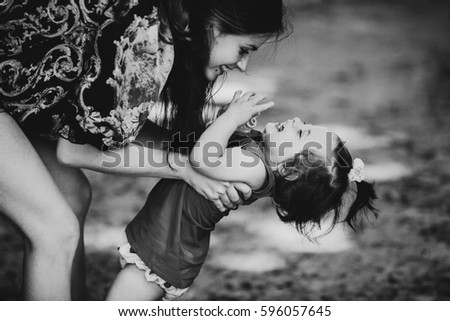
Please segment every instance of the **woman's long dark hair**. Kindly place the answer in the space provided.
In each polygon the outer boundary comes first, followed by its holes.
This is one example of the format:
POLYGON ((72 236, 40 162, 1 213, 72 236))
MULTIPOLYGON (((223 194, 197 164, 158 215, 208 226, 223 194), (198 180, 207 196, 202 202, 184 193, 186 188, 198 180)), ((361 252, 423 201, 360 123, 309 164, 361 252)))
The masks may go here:
POLYGON ((161 99, 165 106, 166 113, 164 117, 163 126, 172 129, 173 133, 178 133, 173 145, 178 149, 182 147, 191 147, 204 129, 202 118, 202 109, 211 99, 211 90, 214 83, 207 80, 203 71, 208 63, 212 43, 211 34, 213 25, 222 33, 234 35, 269 35, 277 40, 287 33, 284 11, 284 6, 282 0, 161 0, 159 10, 163 27, 170 29, 175 52, 174 65, 161 94, 161 99))

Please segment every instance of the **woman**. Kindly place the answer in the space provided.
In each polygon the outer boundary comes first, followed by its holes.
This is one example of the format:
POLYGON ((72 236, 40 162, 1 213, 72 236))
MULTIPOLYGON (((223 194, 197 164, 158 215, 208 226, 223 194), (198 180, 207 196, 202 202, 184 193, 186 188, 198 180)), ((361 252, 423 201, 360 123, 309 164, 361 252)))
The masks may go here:
POLYGON ((190 146, 203 128, 201 117, 203 108, 210 98, 212 85, 217 78, 229 69, 246 70, 249 55, 271 37, 277 38, 285 31, 282 0, 164 0, 155 10, 153 1, 118 0, 78 1, 11 1, 0 3, 0 70, 1 74, 0 111, 0 141, 2 148, 0 155, 0 210, 22 230, 25 236, 25 250, 23 288, 24 298, 34 300, 71 299, 70 279, 72 274, 72 294, 75 299, 82 297, 84 278, 82 237, 84 220, 90 201, 90 188, 87 179, 77 167, 84 167, 103 172, 183 179, 201 194, 214 201, 219 209, 231 208, 241 202, 237 189, 247 197, 250 189, 244 185, 234 186, 202 177, 187 166, 177 166, 176 155, 149 143, 161 141, 168 133, 179 133, 173 143, 176 150, 190 146), (112 155, 128 155, 130 166, 105 166, 94 159, 76 157, 78 148, 101 148, 112 155), (154 161, 140 163, 142 151, 154 161), (55 138, 60 138, 57 162, 55 138), (130 142, 142 142, 139 148, 131 148, 130 142))

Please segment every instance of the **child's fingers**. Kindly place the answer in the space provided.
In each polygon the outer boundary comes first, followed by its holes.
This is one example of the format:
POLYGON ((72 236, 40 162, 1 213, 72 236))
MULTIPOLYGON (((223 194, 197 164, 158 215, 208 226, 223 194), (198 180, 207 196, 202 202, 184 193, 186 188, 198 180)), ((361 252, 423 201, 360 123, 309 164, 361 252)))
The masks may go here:
POLYGON ((241 99, 244 101, 248 101, 249 99, 254 97, 255 96, 257 95, 253 92, 248 92, 244 93, 241 97, 241 99))
POLYGON ((267 95, 265 94, 254 94, 254 95, 250 97, 250 99, 252 102, 257 103, 267 98, 267 95))
POLYGON ((236 91, 233 97, 233 100, 236 100, 240 98, 242 94, 242 90, 237 90, 239 91, 236 91))
POLYGON ((262 103, 264 104, 255 105, 255 113, 260 113, 274 106, 274 102, 272 101, 268 101, 270 102, 262 103))

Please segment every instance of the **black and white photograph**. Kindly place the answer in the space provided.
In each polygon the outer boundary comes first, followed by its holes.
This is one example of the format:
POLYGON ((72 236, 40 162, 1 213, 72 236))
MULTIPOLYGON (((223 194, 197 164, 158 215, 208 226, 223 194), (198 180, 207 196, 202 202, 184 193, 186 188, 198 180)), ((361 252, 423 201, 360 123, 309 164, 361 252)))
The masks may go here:
POLYGON ((0 301, 238 301, 322 302, 324 310, 332 301, 450 301, 450 1, 437 0, 1 0, 0 13, 0 301))

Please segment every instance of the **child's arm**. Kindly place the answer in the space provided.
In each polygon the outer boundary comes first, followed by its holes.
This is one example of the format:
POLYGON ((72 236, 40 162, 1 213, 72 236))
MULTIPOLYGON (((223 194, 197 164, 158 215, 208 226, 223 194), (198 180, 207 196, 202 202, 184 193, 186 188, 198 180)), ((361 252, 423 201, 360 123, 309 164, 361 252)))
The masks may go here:
POLYGON ((244 124, 255 115, 273 106, 273 102, 259 103, 266 98, 264 95, 256 95, 252 93, 248 93, 241 95, 242 91, 237 91, 234 96, 226 111, 220 116, 206 129, 197 142, 190 155, 190 160, 193 167, 203 174, 214 179, 244 182, 254 189, 261 187, 265 180, 266 176, 266 170, 262 161, 252 153, 247 152, 239 147, 233 148, 226 148, 229 139, 234 132, 240 125, 244 124))

